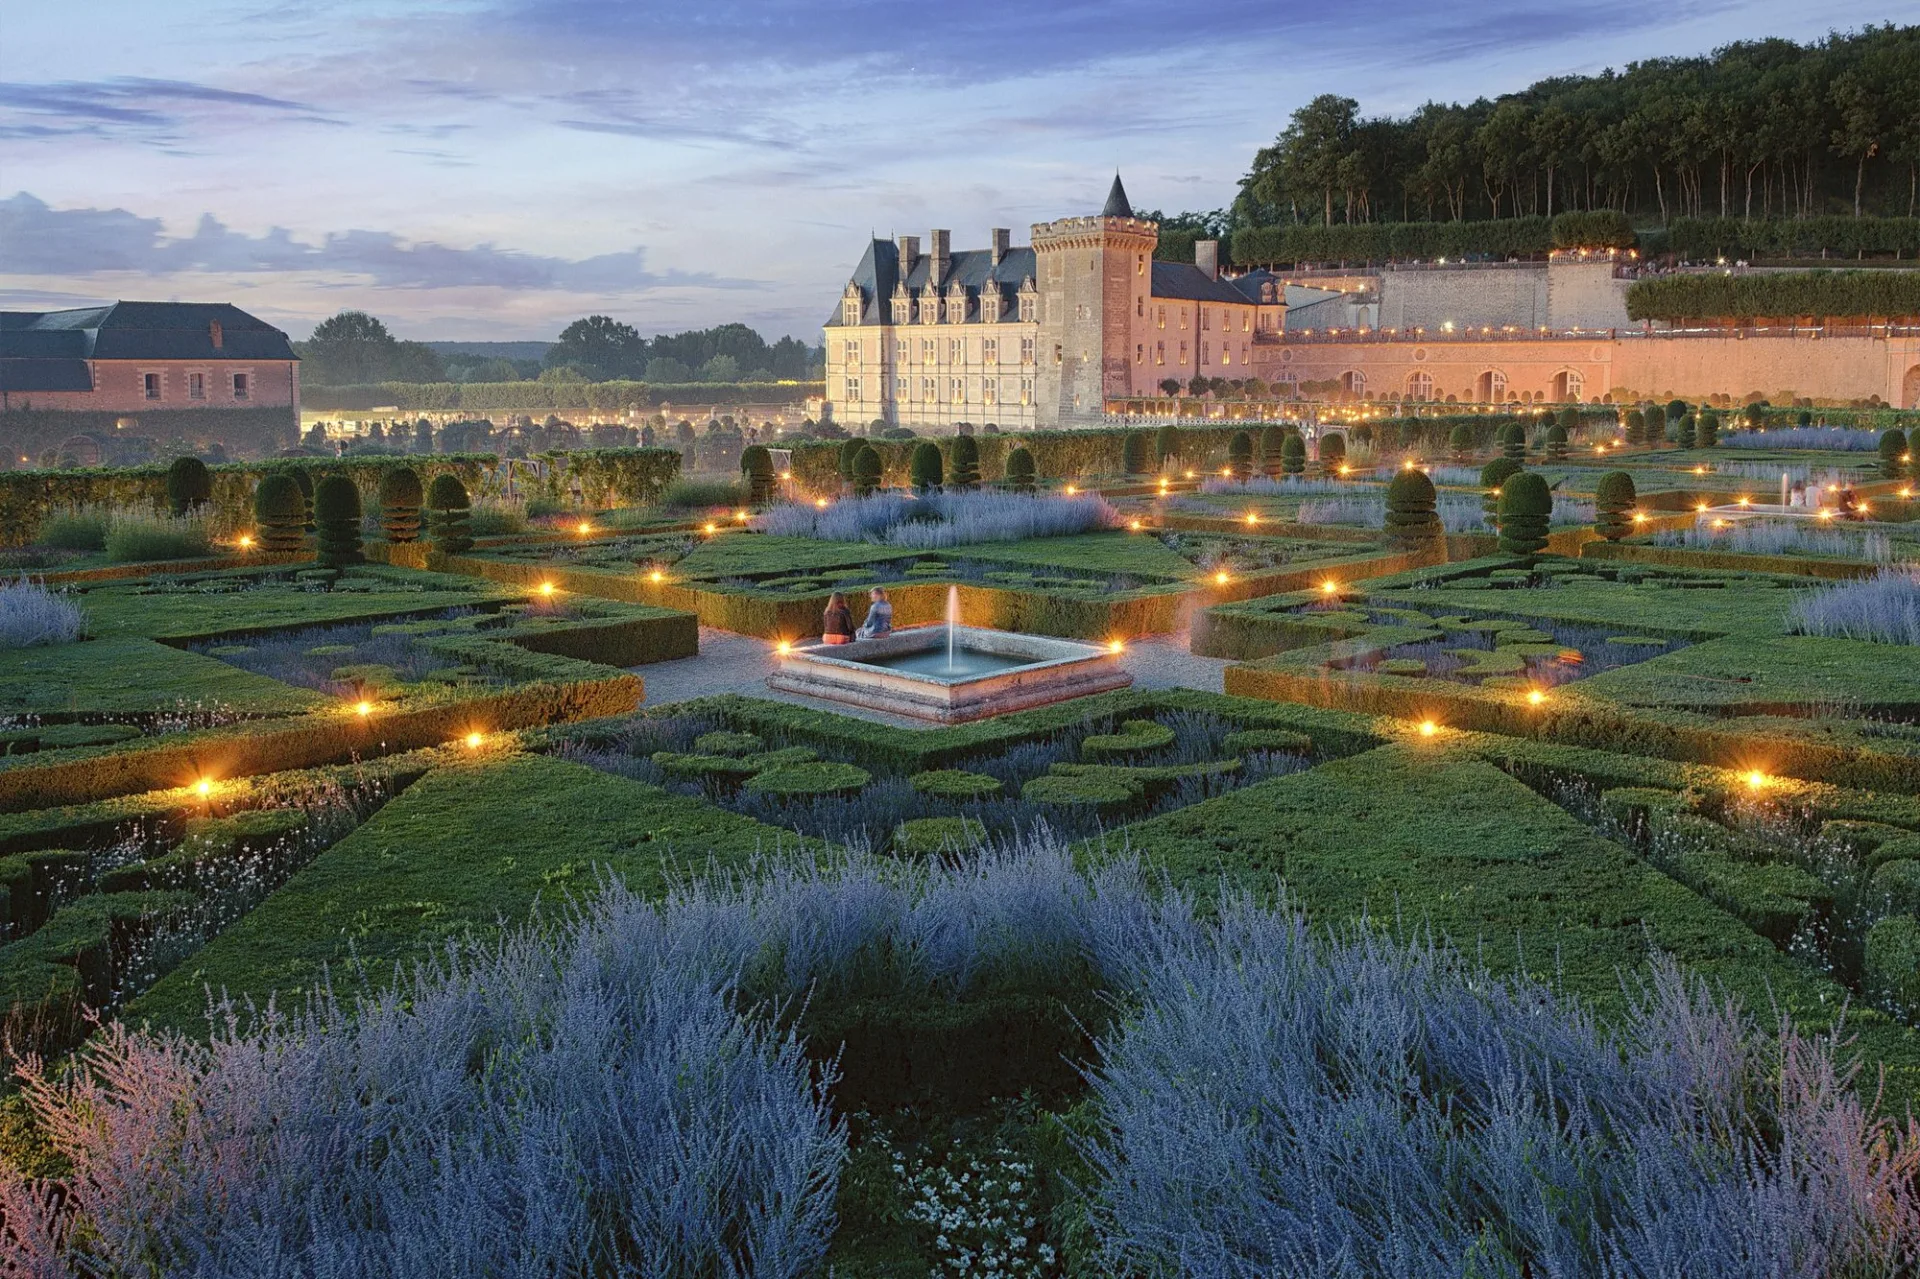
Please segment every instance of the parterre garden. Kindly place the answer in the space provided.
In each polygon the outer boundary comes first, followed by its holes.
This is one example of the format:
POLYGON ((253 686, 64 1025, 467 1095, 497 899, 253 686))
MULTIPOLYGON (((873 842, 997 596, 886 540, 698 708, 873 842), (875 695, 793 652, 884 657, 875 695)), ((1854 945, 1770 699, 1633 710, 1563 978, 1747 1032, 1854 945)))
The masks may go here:
POLYGON ((665 513, 639 494, 499 536, 477 536, 465 488, 362 476, 348 536, 340 493, 276 513, 273 499, 190 516, 279 543, 147 566, 77 559, 0 589, 0 979, 12 1081, 0 1110, 0 1239, 41 1273, 901 1275, 1436 1274, 1903 1274, 1920 1252, 1920 595, 1895 477, 1852 472, 1879 518, 1813 529, 1833 543, 1696 546, 1681 539, 1707 486, 1667 449, 1600 466, 1551 459, 1566 437, 1520 443, 1550 510, 1524 509, 1466 459, 1342 454, 1348 474, 1307 475, 1297 445, 1234 436, 1185 443, 1128 431, 1041 456, 1108 457, 1068 471, 956 446, 905 473, 827 444, 780 493, 747 451, 754 509, 665 513), (696 655, 701 625, 800 643, 835 590, 862 616, 871 586, 891 594, 897 626, 962 622, 1107 642, 1173 632, 1223 666, 1223 691, 1143 686, 955 726, 920 729, 757 690, 653 705, 647 667, 696 655), (1380 509, 1378 523, 1315 520, 1330 497, 1380 509))

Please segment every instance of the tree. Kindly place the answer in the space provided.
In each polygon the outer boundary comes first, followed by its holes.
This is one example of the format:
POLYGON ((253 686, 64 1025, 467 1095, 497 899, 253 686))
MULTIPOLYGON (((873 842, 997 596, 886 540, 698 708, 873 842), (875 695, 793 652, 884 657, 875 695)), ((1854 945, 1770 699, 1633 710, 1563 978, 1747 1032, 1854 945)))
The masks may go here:
POLYGON ((1306 446, 1303 436, 1295 432, 1289 432, 1283 441, 1282 448, 1282 470, 1286 476, 1299 476, 1304 474, 1306 467, 1306 446))
POLYGON ((1182 383, 1177 379, 1169 377, 1162 379, 1158 385, 1164 394, 1169 397, 1178 395, 1182 388, 1182 383))
POLYGON ((422 523, 421 514, 424 498, 423 487, 416 472, 406 467, 397 467, 382 474, 378 492, 381 526, 386 539, 389 543, 409 543, 417 540, 422 523))
POLYGON ((303 549, 306 506, 300 490, 290 473, 276 470, 263 476, 256 487, 254 496, 255 518, 262 548, 268 552, 291 553, 303 549))
POLYGON ((1389 484, 1386 499, 1385 530, 1390 540, 1402 548, 1411 549, 1436 543, 1444 536, 1444 530, 1437 514, 1437 494, 1431 479, 1419 469, 1401 468, 1389 484))
POLYGON ((1596 530, 1608 542, 1619 542, 1632 532, 1632 514, 1637 502, 1636 486, 1631 475, 1623 471, 1611 471, 1602 476, 1596 487, 1596 530))
POLYGON ((196 457, 184 456, 177 458, 170 464, 166 479, 166 488, 170 507, 175 517, 184 516, 210 503, 213 489, 212 475, 206 464, 196 457))
POLYGON ((296 353, 302 358, 301 381, 315 385, 365 384, 386 381, 437 381, 446 379, 445 365, 437 354, 423 344, 397 341, 380 320, 364 312, 349 309, 319 323, 307 341, 296 345, 296 353))
POLYGON ((1228 468, 1234 480, 1243 483, 1252 478, 1253 468, 1253 439, 1247 431, 1238 431, 1230 438, 1228 448, 1228 468))
POLYGON ((633 327, 604 315, 592 315, 575 321, 562 330, 558 341, 546 352, 545 363, 548 368, 572 365, 587 371, 591 379, 640 378, 645 374, 647 362, 647 343, 633 327))
POLYGON ((318 535, 318 563, 324 567, 339 568, 363 562, 361 531, 362 507, 358 488, 346 476, 332 475, 320 480, 316 487, 314 506, 318 535))
POLYGON ((1507 478, 1501 486, 1498 511, 1499 519, 1499 549, 1506 554, 1531 557, 1547 546, 1552 508, 1552 494, 1544 478, 1537 473, 1521 471, 1507 478))
POLYGON ((1123 445, 1123 470, 1128 475, 1144 475, 1150 471, 1150 442, 1145 432, 1130 432, 1125 437, 1123 445))
POLYGON ((1035 489, 1035 460, 1029 449, 1023 445, 1018 445, 1008 452, 1005 463, 1007 483, 1017 492, 1030 493, 1035 489))
POLYGON ((770 451, 764 445, 754 444, 742 450, 740 462, 742 472, 747 484, 749 503, 756 507, 765 507, 771 503, 774 491, 775 473, 770 451))
POLYGON ((979 448, 976 440, 970 435, 956 435, 951 446, 950 486, 959 491, 971 491, 979 488, 980 480, 979 448))
POLYGON ((457 476, 449 471, 435 477, 428 490, 428 505, 430 516, 430 529, 435 550, 444 555, 460 554, 472 548, 473 542, 470 530, 471 502, 465 487, 457 476))
POLYGON ((911 453, 909 471, 911 484, 917 493, 925 494, 942 486, 943 479, 943 460, 938 447, 929 440, 916 445, 911 453))
POLYGON ((855 456, 853 482, 856 495, 862 497, 871 496, 878 488, 883 471, 882 461, 878 453, 871 445, 863 443, 855 456))
POLYGON ((1181 433, 1176 425, 1169 423, 1159 427, 1156 436, 1156 456, 1163 469, 1171 462, 1177 464, 1181 451, 1181 433))

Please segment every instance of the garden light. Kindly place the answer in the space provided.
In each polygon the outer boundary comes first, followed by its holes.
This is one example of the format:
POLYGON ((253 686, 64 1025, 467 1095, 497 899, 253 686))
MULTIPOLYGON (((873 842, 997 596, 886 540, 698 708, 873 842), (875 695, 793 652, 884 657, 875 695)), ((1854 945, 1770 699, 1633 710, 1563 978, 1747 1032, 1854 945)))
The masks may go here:
POLYGON ((543 582, 540 586, 539 590, 543 597, 550 597, 554 594, 555 588, 551 582, 543 582))
POLYGON ((829 504, 826 498, 816 498, 814 503, 817 509, 825 510, 829 504))
POLYGON ((664 575, 661 571, 656 569, 649 573, 648 577, 650 582, 657 584, 664 581, 664 575))
POLYGON ((1528 691, 1527 700, 1529 704, 1536 707, 1542 705, 1546 701, 1546 697, 1545 693, 1538 689, 1528 691))
POLYGON ((471 749, 476 749, 480 747, 484 740, 483 735, 479 732, 475 731, 469 733, 464 740, 467 747, 471 749))
POLYGON ((202 779, 197 784, 195 788, 197 794, 203 798, 209 796, 212 790, 212 784, 210 780, 202 779))
POLYGON ((373 709, 372 704, 368 701, 362 700, 355 705, 355 712, 362 718, 368 717, 373 709))
POLYGON ((1136 519, 1129 521, 1129 530, 1135 532, 1141 531, 1143 527, 1142 521, 1136 519))
POLYGON ((245 549, 252 547, 254 540, 250 535, 241 535, 238 540, 238 544, 240 548, 245 549))
POLYGON ((1708 504, 1703 502, 1698 504, 1695 509, 1697 513, 1704 514, 1709 508, 1708 504))
POLYGON ((792 645, 790 641, 782 639, 778 642, 776 647, 779 654, 783 656, 789 654, 792 649, 792 645))
POLYGON ((1431 720, 1427 720, 1420 723, 1419 730, 1421 735, 1430 737, 1435 735, 1438 731, 1438 727, 1437 723, 1431 720))
POLYGON ((1345 476, 1349 474, 1351 470, 1350 466, 1346 464, 1341 464, 1338 468, 1338 474, 1345 476))
POLYGON ((1337 594, 1339 588, 1336 582, 1330 580, 1323 583, 1322 589, 1323 593, 1329 596, 1337 594))
POLYGON ((1752 502, 1751 498, 1747 496, 1742 496, 1738 498, 1738 504, 1744 507, 1751 506, 1752 502))
POLYGON ((1196 478, 1196 473, 1191 470, 1185 471, 1185 478, 1191 480, 1196 478))
POLYGON ((1648 517, 1644 512, 1635 512, 1632 518, 1635 523, 1643 523, 1647 521, 1648 517))
POLYGON ((1817 513, 1818 518, 1825 520, 1831 520, 1834 516, 1834 512, 1828 508, 1820 508, 1817 513))
POLYGON ((1245 518, 1245 522, 1250 526, 1256 526, 1259 521, 1257 514, 1253 513, 1248 513, 1245 518))
POLYGON ((749 512, 745 510, 739 510, 735 512, 734 518, 738 521, 745 522, 749 517, 749 512))
POLYGON ((1697 466, 1693 469, 1693 473, 1697 475, 1703 475, 1707 473, 1707 468, 1703 466, 1697 466))
POLYGON ((710 521, 703 526, 703 532, 708 535, 712 535, 717 533, 717 524, 710 521))
POLYGON ((783 482, 787 482, 791 481, 793 477, 792 472, 789 470, 781 472, 780 478, 783 482))
POLYGON ((1064 494, 1068 496, 1073 496, 1077 495, 1079 491, 1077 486, 1070 484, 1064 487, 1064 494))
POLYGON ((1898 491, 1898 496, 1903 499, 1910 499, 1913 495, 1913 491, 1911 487, 1905 487, 1898 491))
POLYGON ((1748 773, 1746 780, 1749 788, 1756 791, 1762 789, 1766 786, 1768 779, 1762 772, 1756 770, 1748 773))
POLYGON ((1124 651, 1124 642, 1120 639, 1116 638, 1109 641, 1108 648, 1110 652, 1117 655, 1124 651))
POLYGON ((1223 586, 1229 582, 1229 575, 1226 571, 1222 570, 1215 573, 1215 584, 1223 586))

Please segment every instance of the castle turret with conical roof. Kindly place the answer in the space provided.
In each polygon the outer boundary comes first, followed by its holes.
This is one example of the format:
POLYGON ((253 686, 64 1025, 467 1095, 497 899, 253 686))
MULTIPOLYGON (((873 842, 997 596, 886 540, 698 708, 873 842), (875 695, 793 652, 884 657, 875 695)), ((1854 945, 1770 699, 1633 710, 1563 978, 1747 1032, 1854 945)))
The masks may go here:
POLYGON ((1041 308, 1036 392, 1040 418, 1050 424, 1067 425, 1099 421, 1107 399, 1129 393, 1130 351, 1144 339, 1146 300, 1151 291, 1151 262, 1157 242, 1158 224, 1137 217, 1117 171, 1103 207, 1097 215, 1066 218, 1032 226, 1032 238, 1044 301, 1041 308))
POLYGON ((1120 174, 1116 171, 1111 187, 1101 212, 1101 216, 1110 217, 1133 218, 1135 215, 1122 183, 1120 174))

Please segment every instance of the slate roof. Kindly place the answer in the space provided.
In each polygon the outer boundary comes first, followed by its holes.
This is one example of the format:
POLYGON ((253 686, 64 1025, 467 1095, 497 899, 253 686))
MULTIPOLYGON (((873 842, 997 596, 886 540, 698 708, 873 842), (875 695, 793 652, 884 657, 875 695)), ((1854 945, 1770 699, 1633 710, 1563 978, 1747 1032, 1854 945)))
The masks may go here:
POLYGON ((1119 175, 1117 171, 1104 206, 1101 211, 1101 216, 1131 218, 1135 216, 1119 175))
MULTIPOLYGON (((1006 303, 1011 306, 1023 282, 1036 275, 1036 258, 1031 246, 1010 247, 995 266, 990 249, 964 250, 951 253, 941 279, 932 282, 942 293, 957 281, 969 292, 969 319, 978 317, 977 300, 983 288, 998 286, 1006 303)), ((891 299, 902 278, 897 242, 873 238, 850 279, 862 289, 863 301, 862 324, 891 323, 891 299)), ((933 258, 923 250, 905 276, 906 289, 917 296, 931 280, 933 258)), ((841 309, 837 304, 826 327, 842 327, 841 309)))
POLYGON ((0 312, 0 389, 11 391, 84 391, 93 389, 89 360, 291 361, 297 358, 285 333, 228 303, 119 302, 110 305, 48 312, 0 312), (221 345, 215 348, 211 328, 216 322, 221 329, 221 345))
POLYGON ((1151 295, 1156 298, 1244 304, 1258 299, 1257 284, 1252 298, 1241 292, 1233 281, 1210 277, 1195 264, 1156 261, 1152 262, 1151 281, 1151 295))

